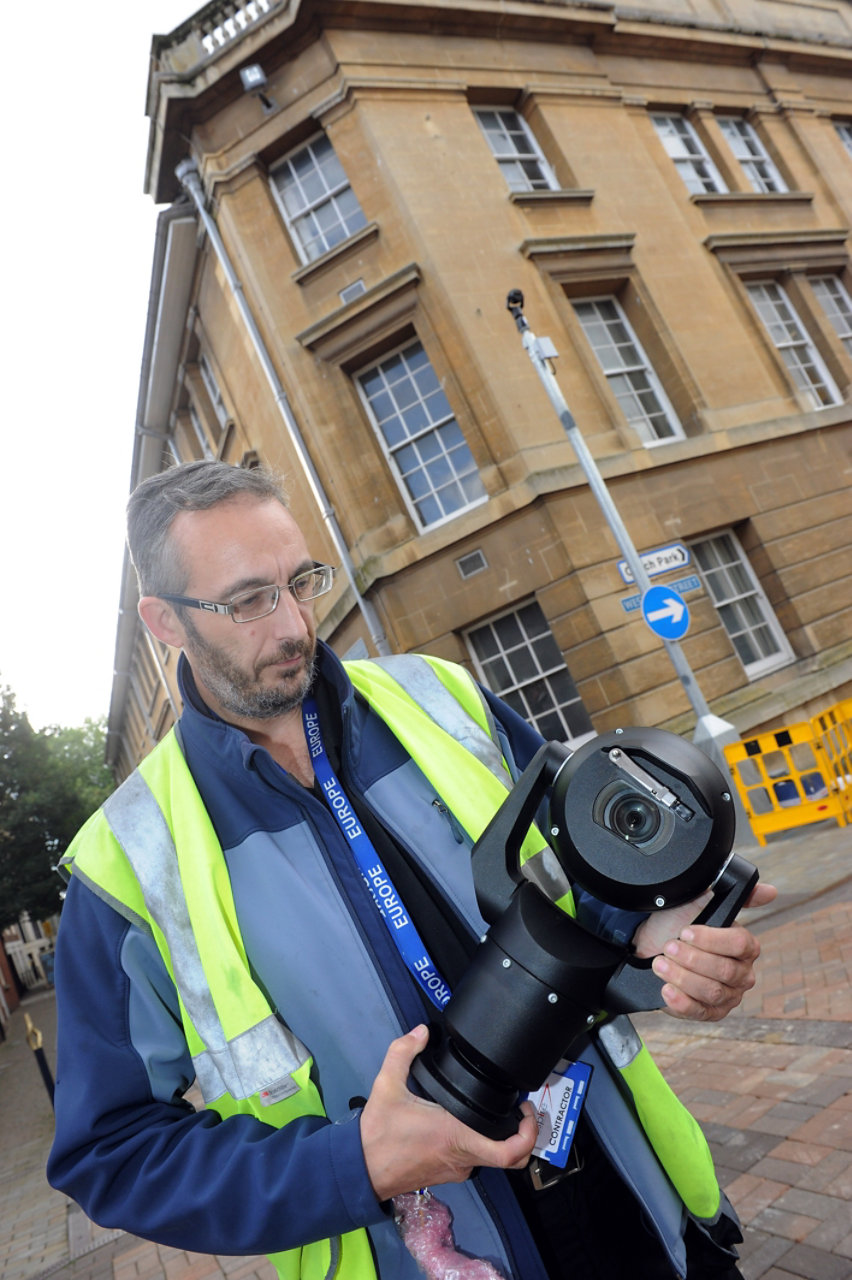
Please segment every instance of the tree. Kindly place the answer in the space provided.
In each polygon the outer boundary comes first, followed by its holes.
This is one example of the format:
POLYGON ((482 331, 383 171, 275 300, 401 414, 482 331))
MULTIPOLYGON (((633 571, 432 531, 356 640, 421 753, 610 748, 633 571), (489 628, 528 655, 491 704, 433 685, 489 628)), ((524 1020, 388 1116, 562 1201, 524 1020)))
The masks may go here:
POLYGON ((35 919, 47 918, 60 908, 62 883, 54 868, 78 829, 113 789, 113 779, 104 761, 105 726, 102 721, 87 720, 82 727, 68 728, 53 726, 36 733, 24 712, 18 711, 13 690, 0 687, 0 929, 15 922, 24 910, 35 919))

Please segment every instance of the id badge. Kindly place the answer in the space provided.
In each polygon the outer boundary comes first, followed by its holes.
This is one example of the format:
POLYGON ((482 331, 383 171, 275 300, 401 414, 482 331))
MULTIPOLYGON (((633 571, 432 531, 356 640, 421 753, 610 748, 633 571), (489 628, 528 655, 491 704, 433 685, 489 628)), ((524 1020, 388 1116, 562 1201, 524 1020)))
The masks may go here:
POLYGON ((534 1106, 539 1132, 533 1154, 560 1168, 566 1168, 578 1122, 586 1097, 593 1068, 586 1063, 561 1061, 540 1090, 527 1096, 534 1106))

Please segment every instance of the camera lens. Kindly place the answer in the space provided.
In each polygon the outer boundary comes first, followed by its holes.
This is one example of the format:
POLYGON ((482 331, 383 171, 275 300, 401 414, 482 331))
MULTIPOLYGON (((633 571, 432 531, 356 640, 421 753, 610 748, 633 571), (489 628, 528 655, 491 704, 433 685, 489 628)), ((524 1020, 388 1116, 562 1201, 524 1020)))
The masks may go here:
POLYGON ((596 797, 593 809, 593 819, 602 828, 620 841, 628 844, 647 857, 658 854, 666 845, 673 833, 673 819, 670 813, 658 805, 652 797, 637 789, 633 783, 617 778, 603 786, 596 797))
POLYGON ((656 806, 637 793, 629 793, 613 800, 604 816, 604 821, 621 838, 632 843, 642 844, 652 839, 660 829, 660 811, 656 806))

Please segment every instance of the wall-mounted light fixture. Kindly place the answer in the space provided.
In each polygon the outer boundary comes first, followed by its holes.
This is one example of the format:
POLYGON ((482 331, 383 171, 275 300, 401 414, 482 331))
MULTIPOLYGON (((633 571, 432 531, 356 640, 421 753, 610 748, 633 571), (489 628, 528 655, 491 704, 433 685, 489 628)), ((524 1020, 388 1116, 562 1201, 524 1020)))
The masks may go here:
POLYGON ((266 92, 268 82, 266 74, 260 64, 250 64, 240 69, 240 77, 244 92, 251 94, 257 97, 261 104, 265 114, 277 109, 277 104, 266 92))

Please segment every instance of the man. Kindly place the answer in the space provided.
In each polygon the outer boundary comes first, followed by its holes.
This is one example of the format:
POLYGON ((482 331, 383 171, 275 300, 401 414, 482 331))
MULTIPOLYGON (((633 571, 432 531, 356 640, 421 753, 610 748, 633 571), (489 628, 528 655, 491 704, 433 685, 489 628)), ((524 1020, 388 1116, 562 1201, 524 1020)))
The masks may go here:
MULTIPOLYGON (((485 926, 475 902, 469 846, 510 786, 503 758, 517 777, 541 743, 532 729, 457 668, 416 658, 344 666, 317 640, 312 600, 331 587, 332 570, 316 564, 272 477, 202 461, 178 466, 141 484, 130 498, 127 535, 140 586, 139 614, 155 638, 181 652, 179 675, 185 708, 176 734, 169 735, 83 829, 66 859, 73 864, 56 963, 59 1030, 55 1141, 47 1172, 53 1185, 74 1197, 95 1221, 184 1249, 214 1253, 269 1253, 282 1276, 407 1280, 426 1275, 521 1278, 675 1276, 738 1276, 727 1246, 739 1233, 702 1154, 676 1154, 665 1174, 593 1041, 582 1052, 596 1067, 577 1140, 579 1171, 536 1191, 526 1170, 538 1132, 529 1102, 515 1132, 501 1142, 483 1136, 409 1088, 411 1063, 426 1046, 437 984, 451 988, 465 971, 485 926), (183 1097, 196 1078, 208 1106, 196 1111, 183 1097), (459 732, 440 724, 448 697, 459 732), (442 1249, 428 1249, 430 1224, 436 1225, 442 1249), (414 934, 414 963, 401 935, 414 934)), ((752 983, 758 942, 744 929, 681 928, 683 921, 661 912, 646 924, 578 895, 578 917, 611 937, 630 936, 654 961, 669 1009, 678 1016, 716 1020, 736 1006, 752 983)), ((759 885, 752 902, 767 901, 775 891, 759 885)))

